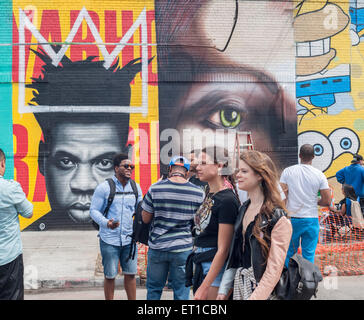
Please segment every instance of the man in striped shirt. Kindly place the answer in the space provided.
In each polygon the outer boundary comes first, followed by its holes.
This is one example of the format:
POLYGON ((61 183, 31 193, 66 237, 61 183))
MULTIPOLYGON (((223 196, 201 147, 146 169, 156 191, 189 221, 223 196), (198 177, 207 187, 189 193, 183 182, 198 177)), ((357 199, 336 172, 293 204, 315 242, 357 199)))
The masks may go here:
POLYGON ((181 156, 176 156, 171 159, 169 168, 170 172, 169 178, 158 182, 152 185, 149 189, 142 204, 143 212, 142 211, 143 222, 148 223, 152 220, 152 225, 149 240, 149 244, 147 274, 147 300, 159 300, 169 273, 169 280, 171 281, 175 300, 189 300, 190 288, 185 288, 185 266, 186 260, 192 249, 193 245, 191 229, 192 227, 194 214, 203 201, 204 193, 201 189, 187 180, 187 175, 190 165, 189 161, 185 158, 181 156))

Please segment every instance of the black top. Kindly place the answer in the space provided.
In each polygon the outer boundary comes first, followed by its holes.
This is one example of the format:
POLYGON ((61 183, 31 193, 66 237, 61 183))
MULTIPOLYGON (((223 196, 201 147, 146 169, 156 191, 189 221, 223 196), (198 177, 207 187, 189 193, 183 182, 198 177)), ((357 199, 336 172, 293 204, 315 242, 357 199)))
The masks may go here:
POLYGON ((195 225, 196 231, 195 246, 205 248, 211 247, 212 248, 217 248, 218 240, 218 224, 229 224, 234 225, 238 214, 239 203, 237 197, 231 189, 225 189, 214 194, 208 194, 203 203, 197 211, 195 215, 195 225))
POLYGON ((189 182, 193 183, 194 184, 204 190, 207 188, 205 187, 209 184, 206 182, 202 181, 194 175, 195 176, 190 177, 189 182))

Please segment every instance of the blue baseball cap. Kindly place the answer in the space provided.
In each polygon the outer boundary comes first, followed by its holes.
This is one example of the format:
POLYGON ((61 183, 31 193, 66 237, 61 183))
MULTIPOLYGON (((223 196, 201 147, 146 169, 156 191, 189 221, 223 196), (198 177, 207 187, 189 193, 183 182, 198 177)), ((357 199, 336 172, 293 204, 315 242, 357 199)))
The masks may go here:
POLYGON ((170 161, 169 166, 173 166, 175 165, 184 167, 188 172, 190 168, 190 161, 184 157, 182 156, 173 156, 170 161))

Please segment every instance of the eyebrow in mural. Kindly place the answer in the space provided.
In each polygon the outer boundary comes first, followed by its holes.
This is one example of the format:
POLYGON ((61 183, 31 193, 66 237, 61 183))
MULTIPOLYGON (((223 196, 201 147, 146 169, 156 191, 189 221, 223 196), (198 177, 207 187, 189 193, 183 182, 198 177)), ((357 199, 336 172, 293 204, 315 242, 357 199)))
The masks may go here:
MULTIPOLYGON (((171 1, 167 0, 155 0, 155 12, 157 24, 157 28, 156 31, 158 39, 159 54, 163 55, 163 51, 168 51, 169 47, 173 47, 173 43, 178 37, 181 32, 188 30, 193 23, 194 19, 199 12, 200 8, 205 6, 208 0, 200 0, 188 1, 182 4, 175 0, 171 1)), ((232 38, 238 21, 239 7, 239 0, 233 0, 234 5, 233 11, 231 11, 232 22, 231 29, 226 34, 223 41, 218 44, 205 44, 199 43, 197 47, 203 47, 215 49, 222 53, 226 51, 232 38)), ((196 44, 188 43, 187 46, 196 46, 196 44)))
POLYGON ((236 0, 235 3, 235 10, 234 21, 233 26, 228 39, 226 44, 224 48, 222 49, 218 49, 217 47, 217 50, 221 52, 225 52, 228 47, 232 37, 237 23, 238 17, 238 6, 239 8, 238 0, 236 0))
POLYGON ((45 177, 46 189, 51 211, 30 225, 26 230, 77 229, 91 228, 89 211, 92 195, 97 185, 114 174, 114 168, 112 164, 112 156, 117 153, 126 152, 129 130, 129 113, 112 112, 112 106, 130 105, 131 95, 130 83, 143 66, 139 58, 132 60, 123 67, 119 68, 119 60, 108 69, 103 66, 104 61, 96 61, 96 56, 90 56, 81 61, 72 61, 65 55, 58 66, 54 66, 49 56, 43 50, 33 51, 44 63, 41 70, 42 74, 32 79, 33 83, 26 86, 34 91, 31 101, 35 109, 37 105, 49 105, 49 112, 33 113, 43 132, 43 141, 39 142, 38 164, 40 173, 45 177), (88 108, 106 106, 111 106, 103 112, 88 112, 88 108), (84 112, 74 112, 72 106, 87 106, 84 112), (60 113, 57 106, 65 106, 60 113))

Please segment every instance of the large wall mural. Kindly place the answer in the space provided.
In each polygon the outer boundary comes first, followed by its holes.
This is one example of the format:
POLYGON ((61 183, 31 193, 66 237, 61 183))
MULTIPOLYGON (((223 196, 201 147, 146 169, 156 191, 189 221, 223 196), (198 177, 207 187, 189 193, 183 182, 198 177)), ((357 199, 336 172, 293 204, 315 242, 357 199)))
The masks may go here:
POLYGON ((115 153, 128 152, 137 165, 134 176, 146 192, 148 185, 159 177, 157 138, 158 134, 158 92, 155 35, 155 14, 153 1, 145 1, 140 5, 130 1, 103 1, 101 6, 99 1, 68 2, 53 4, 43 1, 13 1, 12 97, 12 115, 14 139, 14 176, 22 185, 28 197, 34 204, 34 218, 28 223, 22 220, 22 227, 28 230, 81 229, 90 227, 89 207, 94 188, 114 173, 112 158, 115 153))
POLYGON ((313 165, 325 173, 338 196, 340 189, 334 178, 336 171, 349 164, 354 153, 361 153, 364 125, 363 33, 364 23, 360 21, 363 4, 359 0, 347 2, 314 0, 292 1, 197 0, 193 1, 163 0, 84 1, 55 3, 42 0, 14 0, 1 2, 0 29, 0 100, 0 148, 4 149, 8 158, 6 177, 18 180, 34 206, 34 216, 30 221, 21 219, 21 228, 25 230, 90 229, 89 205, 95 186, 113 174, 112 155, 117 152, 129 153, 136 165, 133 178, 140 183, 144 193, 165 172, 170 156, 183 152, 186 156, 194 149, 212 144, 222 144, 233 152, 237 133, 249 138, 255 149, 268 153, 274 160, 280 170, 297 162, 297 150, 302 143, 314 144, 316 157, 313 165))
POLYGON ((314 166, 322 170, 329 179, 329 183, 334 190, 335 199, 339 201, 342 197, 340 185, 336 181, 335 175, 338 170, 350 164, 353 154, 362 153, 361 144, 363 137, 363 128, 362 124, 363 112, 363 100, 364 96, 362 91, 363 75, 362 69, 364 65, 363 56, 363 49, 361 45, 362 29, 360 20, 362 3, 361 1, 340 2, 336 1, 302 1, 296 3, 296 8, 294 21, 296 50, 296 97, 298 128, 298 144, 309 143, 314 144, 316 157, 314 161, 314 166))

